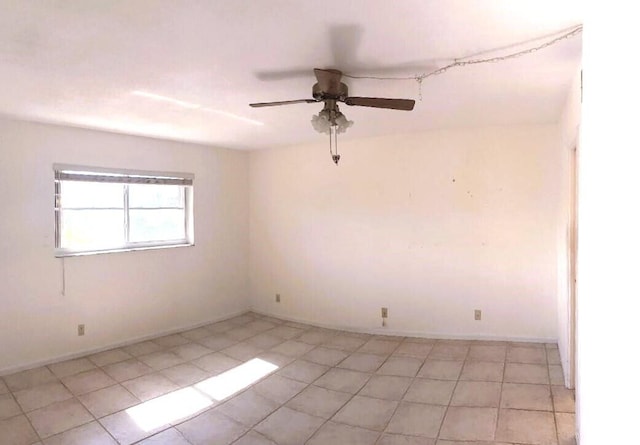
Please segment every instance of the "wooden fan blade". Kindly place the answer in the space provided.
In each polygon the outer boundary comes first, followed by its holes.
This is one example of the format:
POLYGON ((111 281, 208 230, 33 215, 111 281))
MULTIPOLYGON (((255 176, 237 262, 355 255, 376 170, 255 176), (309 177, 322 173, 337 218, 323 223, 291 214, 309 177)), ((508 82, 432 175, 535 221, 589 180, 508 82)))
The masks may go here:
POLYGON ((379 108, 402 110, 408 111, 413 110, 415 104, 415 100, 403 99, 376 98, 366 97, 347 97, 344 102, 346 104, 352 106, 361 106, 379 108))
POLYGON ((342 76, 342 72, 338 70, 334 69, 324 69, 314 68, 314 73, 318 82, 319 90, 331 95, 338 94, 340 87, 340 81, 342 76))
POLYGON ((301 99, 297 100, 282 101, 272 102, 258 103, 254 103, 248 104, 252 107, 264 107, 284 105, 294 104, 301 103, 316 103, 317 101, 313 99, 301 99))

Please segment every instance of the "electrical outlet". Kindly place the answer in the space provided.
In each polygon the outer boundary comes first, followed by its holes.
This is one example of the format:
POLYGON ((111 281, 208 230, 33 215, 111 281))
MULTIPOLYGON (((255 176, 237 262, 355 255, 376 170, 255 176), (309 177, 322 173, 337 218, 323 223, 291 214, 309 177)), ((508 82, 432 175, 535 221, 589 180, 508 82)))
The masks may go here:
POLYGON ((84 336, 85 334, 85 325, 83 324, 79 324, 77 327, 78 336, 84 336))
POLYGON ((482 316, 482 311, 478 309, 477 308, 474 312, 474 319, 477 321, 481 320, 482 316))
POLYGON ((384 307, 382 307, 381 310, 381 314, 382 318, 387 318, 388 316, 388 308, 384 307))
POLYGON ((276 294, 275 297, 275 301, 278 303, 280 303, 281 299, 280 294, 276 294))

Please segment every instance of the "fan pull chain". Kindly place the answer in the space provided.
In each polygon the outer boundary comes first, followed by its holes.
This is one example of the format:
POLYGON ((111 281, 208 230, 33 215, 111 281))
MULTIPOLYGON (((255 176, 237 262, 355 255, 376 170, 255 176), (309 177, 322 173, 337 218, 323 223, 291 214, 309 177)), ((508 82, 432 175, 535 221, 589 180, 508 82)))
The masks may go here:
POLYGON ((337 128, 334 126, 330 126, 330 130, 329 134, 330 140, 330 153, 333 161, 337 166, 340 159, 340 155, 338 154, 337 135, 337 128), (335 146, 335 155, 333 151, 333 150, 333 146, 335 146))

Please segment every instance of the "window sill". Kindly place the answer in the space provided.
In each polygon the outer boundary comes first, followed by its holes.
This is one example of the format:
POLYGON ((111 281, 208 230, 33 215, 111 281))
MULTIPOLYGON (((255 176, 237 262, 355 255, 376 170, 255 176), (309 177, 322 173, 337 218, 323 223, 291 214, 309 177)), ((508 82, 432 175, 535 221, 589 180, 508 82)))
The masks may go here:
POLYGON ((102 250, 84 251, 67 251, 59 249, 55 250, 55 257, 58 258, 84 256, 116 253, 136 251, 167 249, 185 247, 194 247, 196 243, 183 242, 185 243, 147 246, 131 246, 123 248, 102 250))

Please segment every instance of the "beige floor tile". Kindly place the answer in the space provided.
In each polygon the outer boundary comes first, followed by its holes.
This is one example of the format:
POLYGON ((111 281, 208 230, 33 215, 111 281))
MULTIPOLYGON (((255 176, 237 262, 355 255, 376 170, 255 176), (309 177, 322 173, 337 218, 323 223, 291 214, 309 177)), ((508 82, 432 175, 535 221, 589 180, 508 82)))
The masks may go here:
POLYGON ((81 403, 92 413, 94 417, 99 418, 130 407, 139 403, 141 401, 120 385, 114 385, 109 387, 85 394, 78 397, 81 403))
POLYGON ((417 375, 419 377, 444 380, 458 380, 463 366, 463 361, 453 361, 433 360, 427 359, 417 375))
POLYGON ((260 354, 263 350, 257 347, 245 342, 241 342, 233 345, 220 351, 222 353, 234 359, 244 362, 254 358, 260 354))
POLYGON ((261 421, 278 408, 281 406, 279 404, 261 395, 254 390, 250 389, 234 397, 221 405, 216 409, 230 418, 250 428, 261 421))
POLYGON ((177 346, 169 350, 185 361, 189 361, 203 356, 211 353, 215 351, 196 343, 189 343, 177 346))
MULTIPOLYGON (((395 434, 383 434, 377 443, 377 445, 436 445, 436 440, 434 439, 424 437, 410 436, 395 434)), ((465 445, 471 445, 470 443, 465 445)))
POLYGON ((347 393, 329 390, 328 389, 310 385, 287 403, 287 407, 302 412, 315 416, 327 419, 331 417, 351 399, 352 395, 347 393))
POLYGON ((451 399, 456 383, 452 381, 439 380, 416 378, 410 386, 404 397, 404 401, 437 405, 448 405, 451 399))
POLYGON ((275 352, 267 351, 258 355, 256 358, 263 360, 282 368, 295 361, 295 358, 287 356, 275 352))
POLYGON ((204 380, 209 377, 208 373, 194 365, 189 363, 185 363, 161 371, 159 372, 180 387, 189 386, 204 380))
POLYGON ((73 396, 65 387, 65 386, 58 382, 54 382, 41 385, 15 392, 14 395, 17 401, 24 411, 26 412, 47 406, 53 403, 58 402, 72 398, 73 396))
POLYGON ((140 356, 137 359, 155 370, 159 370, 168 368, 185 362, 186 361, 172 352, 168 351, 158 351, 146 355, 140 356))
POLYGON ((231 338, 240 342, 245 340, 256 335, 256 333, 249 329, 241 326, 232 329, 225 332, 225 336, 226 335, 231 338))
POLYGON ((396 409, 398 403, 394 401, 384 400, 360 396, 354 396, 332 419, 333 421, 377 431, 383 431, 396 409))
POLYGON ((17 391, 48 383, 57 382, 58 378, 46 367, 39 367, 9 375, 3 377, 6 384, 11 391, 17 391))
POLYGON ((437 343, 433 348, 429 354, 428 358, 434 360, 453 360, 457 361, 465 359, 467 355, 469 350, 469 346, 462 345, 456 344, 445 344, 437 343))
POLYGON ((0 395, 5 394, 9 392, 9 389, 2 378, 0 376, 0 395))
POLYGON ((96 365, 102 367, 114 363, 130 359, 132 356, 120 348, 117 348, 90 355, 87 358, 96 365))
POLYGON ((139 443, 139 445, 192 445, 186 439, 179 431, 174 428, 170 428, 146 439, 139 443))
POLYGON ((469 351, 467 358, 467 360, 490 362, 504 362, 506 357, 506 346, 480 345, 471 345, 469 351))
POLYGON ((272 375, 253 386, 253 389, 260 394, 278 403, 283 404, 307 387, 307 384, 278 375, 272 375))
POLYGON ((356 350, 366 343, 367 340, 357 336, 338 334, 322 344, 327 347, 352 352, 356 350))
POLYGON ((172 391, 179 389, 179 387, 168 379, 159 373, 155 373, 139 377, 128 381, 122 382, 122 385, 130 392, 142 401, 146 401, 172 391))
POLYGON ((297 360, 282 369, 279 374, 285 377, 300 381, 307 383, 312 383, 330 369, 329 367, 310 362, 303 360, 297 360))
POLYGON ((364 396, 397 401, 401 400, 412 381, 412 379, 408 377, 392 376, 383 376, 375 375, 368 381, 358 394, 364 396))
POLYGON ((526 342, 508 342, 508 346, 511 347, 518 347, 535 348, 539 348, 543 349, 546 347, 544 343, 526 342))
POLYGON ((125 381, 153 372, 152 368, 136 359, 132 358, 124 361, 104 366, 102 369, 111 377, 115 380, 119 382, 125 381))
POLYGON ((436 438, 447 407, 405 402, 401 402, 386 429, 386 432, 391 433, 418 436, 423 436, 431 438, 436 438))
POLYGON ((509 347, 507 351, 507 362, 516 363, 521 363, 540 364, 547 365, 546 356, 546 352, 544 348, 516 347, 509 347))
POLYGON ((283 343, 283 339, 269 334, 265 332, 264 334, 259 335, 250 338, 246 340, 246 344, 247 343, 262 350, 270 349, 282 343, 283 343))
POLYGON ((559 365, 561 364, 561 360, 559 352, 560 351, 556 348, 552 348, 550 349, 546 349, 547 359, 547 363, 551 365, 559 365))
POLYGON ((337 367, 364 372, 375 372, 382 364, 386 360, 386 356, 366 353, 357 353, 352 354, 341 362, 337 367))
POLYGON ((255 427, 256 431, 262 434, 280 445, 299 445, 305 443, 325 421, 324 419, 296 411, 286 407, 282 407, 276 411, 255 427))
POLYGON ((528 410, 553 411, 550 387, 547 385, 525 384, 504 383, 502 393, 501 408, 522 409, 528 410))
POLYGON ((377 354, 384 355, 389 355, 393 353, 398 347, 402 343, 399 341, 393 341, 391 340, 374 338, 370 340, 358 349, 358 352, 363 353, 377 354))
POLYGON ((312 329, 305 332, 297 338, 297 340, 308 344, 315 345, 319 345, 329 340, 336 335, 336 332, 332 330, 322 329, 312 329))
POLYGON ((491 382, 460 381, 457 385, 451 401, 451 406, 480 407, 499 407, 501 394, 501 383, 491 382))
POLYGON ((305 354, 302 358, 309 361, 320 364, 330 366, 334 366, 341 362, 350 355, 342 350, 321 347, 317 347, 305 354))
POLYGON ((575 394, 574 390, 570 390, 562 386, 553 385, 551 388, 554 406, 554 410, 557 412, 574 413, 575 411, 575 394))
POLYGON ((93 363, 86 358, 78 358, 48 365, 48 368, 59 378, 60 378, 76 374, 85 371, 93 369, 96 367, 93 363))
POLYGON ((306 343, 293 340, 288 340, 272 348, 271 351, 292 357, 299 357, 314 349, 314 346, 306 343))
POLYGON ((541 445, 557 445, 555 424, 553 414, 549 412, 504 409, 500 410, 496 435, 496 440, 500 441, 541 445))
POLYGON ((295 338, 299 336, 306 331, 303 329, 285 325, 283 324, 272 329, 268 331, 269 334, 285 339, 290 339, 295 338))
POLYGON ((172 334, 156 338, 155 337, 152 341, 157 344, 163 348, 172 348, 181 345, 186 344, 190 342, 190 340, 178 334, 172 334))
POLYGON ((67 431, 63 433, 52 436, 44 441, 44 445, 117 445, 117 443, 106 431, 99 423, 94 421, 67 431))
POLYGON ((55 403, 48 406, 31 412, 27 414, 33 426, 42 439, 60 433, 89 422, 93 420, 92 416, 84 407, 81 403, 73 399, 55 403))
POLYGON ((460 380, 479 381, 502 382, 505 368, 504 362, 469 361, 466 361, 460 376, 460 380))
POLYGON ((380 433, 361 428, 333 422, 328 422, 322 426, 306 444, 311 445, 343 444, 356 445, 375 445, 380 433))
POLYGON ((571 413, 556 413, 555 416, 558 433, 559 445, 576 445, 575 428, 575 415, 571 413))
POLYGON ((449 407, 446 414, 440 433, 440 438, 454 440, 493 440, 495 434, 498 412, 498 408, 466 407, 449 407))
POLYGON ((565 384, 563 371, 561 365, 549 365, 548 369, 549 373, 550 383, 553 385, 563 385, 565 384))
POLYGON ((210 336, 211 332, 207 328, 203 327, 192 329, 187 331, 181 332, 180 335, 192 341, 194 341, 210 336))
POLYGON ((19 415, 4 420, 0 420, 0 445, 31 445, 39 440, 38 436, 27 419, 24 415, 19 415))
POLYGON ((419 358, 424 359, 428 356, 433 347, 433 344, 423 343, 418 343, 406 341, 400 344, 397 349, 393 350, 393 355, 407 356, 419 358))
POLYGON ((248 432, 237 441, 232 444, 235 445, 279 445, 274 442, 263 435, 258 433, 253 430, 248 432))
POLYGON ((227 445, 232 443, 239 437, 246 432, 247 428, 239 423, 213 410, 204 413, 195 418, 176 426, 176 428, 188 441, 194 445, 208 445, 212 444, 221 445, 227 445))
POLYGON ((99 419, 100 424, 122 445, 128 445, 134 443, 151 436, 170 425, 163 425, 148 431, 144 429, 125 411, 121 411, 99 419))
POLYGON ((61 379, 64 384, 73 394, 78 395, 86 393, 112 385, 116 383, 113 379, 100 369, 93 369, 61 379))
POLYGON ((435 345, 437 342, 437 340, 432 338, 420 337, 405 337, 404 342, 427 344, 435 345))
POLYGON ((0 397, 0 420, 4 420, 15 416, 22 413, 21 409, 11 394, 2 394, 0 397))
POLYGON ((458 441, 444 440, 438 440, 437 445, 513 445, 511 444, 503 443, 499 442, 487 441, 458 441))
POLYGON ((387 375, 403 376, 410 377, 414 377, 420 369, 424 360, 413 357, 391 356, 386 361, 378 370, 376 374, 387 375))
POLYGON ((223 334, 216 334, 211 336, 200 339, 196 342, 214 351, 218 351, 231 346, 239 341, 230 338, 223 334))
POLYGON ((513 383, 549 384, 549 377, 546 365, 511 363, 507 363, 505 367, 504 382, 513 383))
POLYGON ((257 333, 262 333, 271 329, 277 326, 277 325, 268 321, 264 320, 257 319, 245 325, 247 328, 257 333))
POLYGON ((162 348, 161 346, 151 341, 144 341, 123 347, 121 349, 134 357, 145 355, 161 350, 162 348))
MULTIPOLYGON (((192 361, 191 363, 204 370, 215 374, 224 372, 241 364, 242 362, 215 351, 215 353, 209 354, 192 361)), ((170 366, 176 366, 178 363, 170 366)))
POLYGON ((360 390, 371 377, 371 374, 348 370, 344 369, 332 368, 316 381, 313 383, 317 386, 320 386, 329 389, 354 394, 360 391, 360 390))

